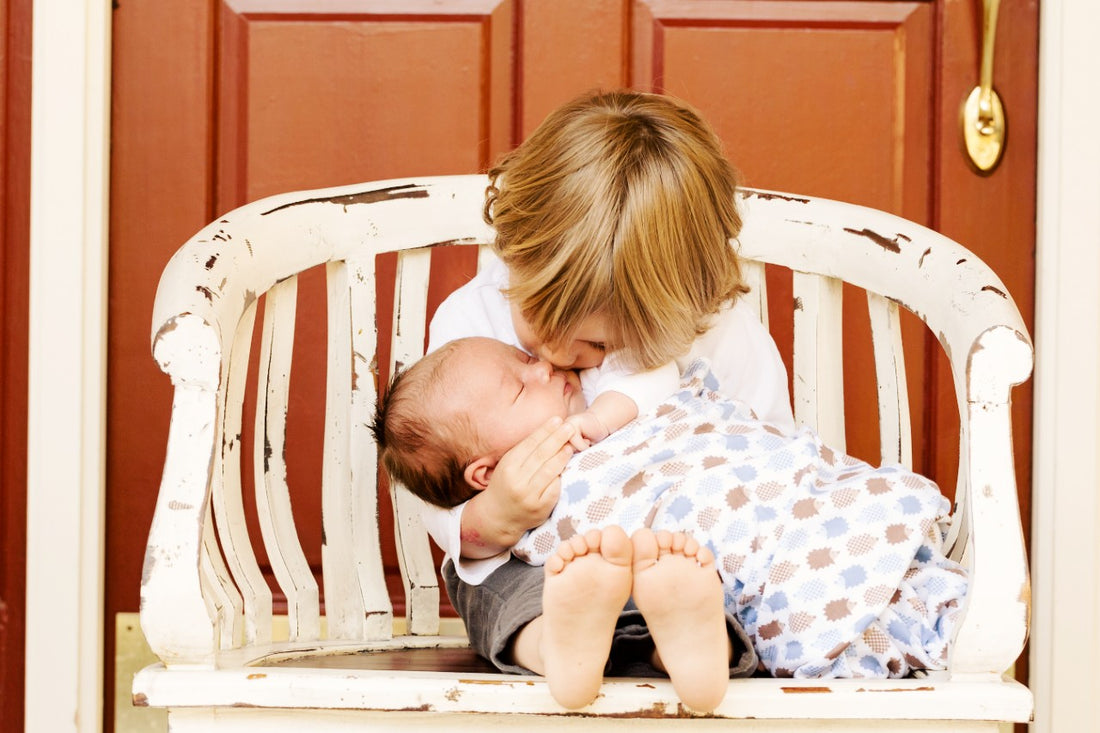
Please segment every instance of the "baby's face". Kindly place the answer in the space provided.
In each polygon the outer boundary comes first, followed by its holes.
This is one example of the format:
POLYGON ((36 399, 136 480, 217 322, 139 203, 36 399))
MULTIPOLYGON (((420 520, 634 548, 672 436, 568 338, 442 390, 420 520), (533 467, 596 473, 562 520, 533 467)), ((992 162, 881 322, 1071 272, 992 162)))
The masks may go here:
POLYGON ((582 369, 599 366, 603 361, 606 353, 609 330, 605 318, 598 313, 584 319, 579 325, 570 342, 558 344, 549 344, 539 339, 514 303, 511 307, 512 321, 520 343, 531 353, 562 369, 582 369))
POLYGON ((548 362, 537 359, 519 349, 491 339, 471 339, 467 345, 455 354, 456 364, 451 374, 457 374, 462 384, 458 408, 470 416, 479 437, 488 444, 497 458, 553 416, 564 417, 586 410, 586 405, 576 372, 556 369, 548 362))

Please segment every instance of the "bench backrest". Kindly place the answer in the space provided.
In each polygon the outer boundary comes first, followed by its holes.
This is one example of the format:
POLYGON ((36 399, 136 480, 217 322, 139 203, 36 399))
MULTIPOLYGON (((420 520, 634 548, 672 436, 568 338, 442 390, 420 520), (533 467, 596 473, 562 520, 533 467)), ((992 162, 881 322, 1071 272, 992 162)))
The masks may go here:
MULTIPOLYGON (((484 175, 388 181, 276 196, 244 206, 211 223, 183 246, 164 269, 154 308, 152 352, 176 388, 164 473, 147 550, 142 584, 142 627, 152 648, 167 664, 218 665, 219 659, 273 651, 273 596, 253 550, 262 545, 285 601, 294 644, 387 639, 393 632, 393 611, 384 576, 379 528, 376 449, 369 429, 377 394, 378 350, 376 284, 376 256, 398 252, 389 367, 417 360, 424 348, 432 248, 489 242, 493 232, 481 219, 484 175), (287 414, 299 274, 321 265, 326 272, 327 352, 321 477, 323 599, 298 537, 286 479, 287 414), (250 531, 242 490, 253 484, 260 531, 250 531), (242 482, 242 456, 250 451, 254 478, 242 482), (254 418, 251 445, 242 442, 246 416, 254 418), (260 311, 258 358, 252 351, 260 311), (253 393, 255 410, 243 407, 253 393)), ((1015 661, 1026 637, 1029 592, 1012 456, 1009 390, 1031 373, 1032 348, 1017 308, 996 276, 968 250, 933 231, 887 213, 831 201, 747 189, 741 193, 745 227, 736 244, 747 261, 752 302, 767 324, 765 265, 790 268, 794 303, 793 394, 796 421, 812 426, 835 448, 846 447, 841 314, 843 283, 864 289, 873 337, 881 460, 912 465, 912 435, 901 335, 901 308, 914 312, 941 342, 951 362, 962 427, 952 555, 967 562, 975 579, 950 663, 952 674, 999 674, 1015 661)), ((404 589, 408 632, 438 633, 439 593, 434 559, 418 516, 418 501, 400 487, 393 492, 394 530, 404 589)))

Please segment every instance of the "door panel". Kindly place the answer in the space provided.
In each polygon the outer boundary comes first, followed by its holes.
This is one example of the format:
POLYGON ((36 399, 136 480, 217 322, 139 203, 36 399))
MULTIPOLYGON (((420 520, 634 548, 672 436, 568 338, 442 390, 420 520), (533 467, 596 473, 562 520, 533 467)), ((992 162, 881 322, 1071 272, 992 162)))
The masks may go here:
MULTIPOLYGON (((214 161, 211 152, 213 19, 207 0, 181 0, 175 3, 121 3, 113 14, 112 34, 110 230, 108 286, 108 339, 105 555, 105 700, 114 700, 115 613, 138 608, 144 544, 151 520, 164 459, 172 392, 170 383, 156 367, 150 352, 151 313, 157 278, 171 252, 213 216, 214 161)), ((105 705, 105 730, 113 730, 113 706, 105 705)))
MULTIPOLYGON (((1004 103, 1007 120, 1007 143, 999 167, 986 177, 973 171, 961 147, 959 114, 963 101, 978 82, 980 62, 981 3, 965 0, 949 0, 940 7, 943 38, 936 103, 935 185, 933 227, 961 242, 992 267, 1006 285, 1034 338, 1035 271, 1037 56, 1038 3, 1034 0, 1002 1, 996 45, 993 81, 1004 103)), ((1025 535, 1030 536, 1031 438, 1033 383, 1031 379, 1013 391, 1013 432, 1017 478, 1025 535)), ((937 361, 935 394, 939 395, 936 436, 957 433, 957 412, 947 398, 951 377, 944 358, 937 361)), ((952 475, 959 447, 939 437, 932 442, 936 450, 931 470, 940 475, 952 475)), ((1027 664, 1027 653, 1021 657, 1021 664, 1027 664)))
POLYGON ((260 197, 283 191, 407 175, 431 175, 476 170, 512 144, 512 125, 510 56, 513 28, 508 6, 489 7, 472 14, 465 3, 453 8, 425 2, 403 4, 404 12, 322 12, 313 3, 249 2, 222 5, 216 147, 219 166, 218 208, 224 211, 260 197))
MULTIPOLYGON (((115 9, 109 351, 107 649, 113 649, 114 613, 137 610, 141 560, 164 452, 171 389, 149 356, 149 317, 157 276, 171 253, 200 226, 234 206, 276 192, 390 177, 480 171, 526 136, 552 108, 586 90, 624 86, 671 93, 692 103, 713 123, 747 185, 848 200, 900 213, 959 239, 995 267, 1031 324, 1033 303, 1037 3, 1033 0, 1003 0, 994 80, 1009 112, 1009 143, 1002 166, 989 176, 975 175, 959 153, 958 107, 977 79, 981 7, 975 0, 930 0, 926 2, 782 0, 324 0, 183 0, 173 4, 121 2, 115 9)), ((319 566, 320 528, 316 478, 320 466, 323 332, 296 333, 288 478, 309 557, 319 566)), ((945 436, 959 420, 944 360, 920 323, 907 319, 908 377, 915 417, 916 464, 952 492, 959 445, 945 436)), ((846 333, 849 451, 877 461, 877 419, 865 386, 873 364, 866 344, 846 333)), ((1030 388, 1016 392, 1017 473, 1025 508, 1030 480, 1030 388)), ((471 252, 456 251, 434 262, 432 305, 473 273, 471 252)), ((789 338, 793 307, 789 277, 769 279, 771 323, 779 341, 789 338)), ((324 319, 323 283, 313 274, 302 279, 301 320, 324 319)), ((867 317, 861 296, 848 298, 844 316, 856 325, 867 317)))
POLYGON ((629 23, 629 3, 622 0, 525 0, 514 4, 517 22, 516 116, 519 127, 515 140, 522 140, 556 107, 588 90, 617 88, 628 85, 629 23))
MULTIPOLYGON (((926 224, 931 206, 930 169, 933 83, 932 72, 933 40, 930 4, 882 2, 846 3, 774 3, 718 2, 704 4, 640 3, 635 17, 633 66, 636 83, 692 101, 715 127, 747 185, 838 199, 885 209, 926 224)), ((845 378, 849 453, 878 462, 877 398, 867 388, 874 383, 865 301, 860 293, 850 290, 845 297, 845 378)), ((918 447, 925 445, 927 409, 922 408, 928 357, 921 324, 907 316, 902 325, 908 342, 920 347, 907 349, 907 375, 918 447)), ((769 277, 771 326, 788 366, 793 315, 790 277, 769 277)), ((918 470, 929 470, 920 450, 915 455, 918 470)))
MULTIPOLYGON (((350 6, 339 12, 307 2, 231 2, 221 7, 215 148, 218 162, 217 211, 224 211, 273 193, 409 175, 436 175, 484 170, 490 160, 511 147, 513 136, 511 53, 514 28, 511 6, 487 4, 475 13, 467 4, 441 8, 433 3, 410 3, 385 13, 350 6)), ((311 566, 319 573, 321 562, 320 477, 323 451, 325 331, 304 326, 296 329, 288 435, 287 476, 301 541, 311 566)), ((433 306, 474 272, 474 253, 460 250, 437 253, 433 306)), ((324 324, 326 290, 321 271, 300 278, 298 311, 301 324, 324 324)), ((390 551, 384 560, 399 612, 404 611, 396 555, 390 551)), ((392 547, 389 508, 382 506, 384 546, 392 547)), ((243 440, 251 444, 251 405, 247 405, 243 440)), ((248 454, 243 458, 246 487, 251 487, 252 463, 248 454)), ((379 379, 388 380, 386 337, 379 379)), ((274 581, 261 547, 257 556, 270 582, 274 581)), ((384 257, 378 267, 391 271, 396 260, 384 257)), ((391 313, 379 314, 384 323, 391 313)))

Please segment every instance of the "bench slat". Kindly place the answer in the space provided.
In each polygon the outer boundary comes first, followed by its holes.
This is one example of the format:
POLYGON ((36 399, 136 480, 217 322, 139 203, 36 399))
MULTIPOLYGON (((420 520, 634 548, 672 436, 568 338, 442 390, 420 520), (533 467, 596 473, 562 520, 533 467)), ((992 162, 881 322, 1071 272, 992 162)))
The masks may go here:
POLYGON ((322 515, 324 534, 322 561, 325 580, 325 599, 329 638, 335 639, 384 638, 392 632, 392 610, 382 576, 372 578, 360 573, 358 548, 355 530, 357 501, 352 481, 351 437, 355 420, 351 412, 353 371, 350 337, 352 329, 349 269, 344 261, 334 261, 327 264, 328 366, 326 385, 326 418, 322 475, 322 515), (361 577, 369 584, 361 587, 361 577))
POLYGON ((239 645, 243 637, 243 600, 235 585, 222 557, 211 512, 206 512, 203 528, 200 564, 201 583, 206 601, 208 616, 217 621, 216 631, 218 635, 218 643, 221 648, 230 649, 239 645))
POLYGON ((373 256, 347 260, 340 272, 344 279, 340 286, 347 289, 349 301, 349 321, 343 348, 348 349, 351 373, 349 405, 352 417, 350 424, 350 486, 351 528, 354 546, 355 567, 366 613, 364 639, 386 639, 392 635, 393 612, 380 552, 381 542, 378 512, 378 472, 376 447, 369 427, 376 399, 375 382, 377 368, 373 358, 377 343, 374 283, 375 265, 373 256))
POLYGON ((253 465, 258 519, 262 538, 273 573, 287 600, 290 634, 292 640, 315 640, 320 638, 320 607, 318 586, 299 542, 291 504, 285 459, 286 426, 297 303, 297 276, 280 282, 268 291, 264 300, 264 317, 259 365, 253 465))
POLYGON ((842 333, 842 281, 796 271, 793 276, 794 315, 793 396, 795 423, 810 426, 818 433, 824 443, 841 452, 846 452, 846 437, 844 427, 842 333))
POLYGON ((242 414, 256 309, 255 301, 248 306, 236 327, 221 395, 222 403, 219 444, 222 459, 215 467, 212 501, 214 519, 223 556, 242 598, 244 607, 243 628, 244 644, 264 644, 271 640, 271 592, 258 565, 246 525, 241 484, 242 414))
POLYGON ((879 425, 882 463, 899 463, 907 468, 912 468, 912 450, 911 423, 899 309, 896 303, 880 295, 868 292, 867 297, 873 343, 879 407, 879 425))
MULTIPOLYGON (((208 674, 164 674, 164 667, 154 666, 141 671, 146 705, 180 708, 198 706, 282 709, 292 693, 296 708, 386 711, 391 715, 414 712, 508 715, 524 714, 523 721, 549 715, 560 727, 566 720, 548 692, 544 678, 514 675, 310 668, 310 684, 302 684, 301 669, 285 667, 251 667, 208 674)), ((873 720, 890 730, 904 730, 905 721, 923 719, 944 722, 1001 720, 1024 722, 1030 719, 1031 692, 1014 680, 948 681, 944 675, 916 679, 874 680, 777 680, 758 678, 732 680, 725 701, 708 717, 721 720, 724 731, 738 723, 758 726, 760 721, 814 721, 814 730, 825 730, 829 722, 842 726, 860 720, 873 720)), ((629 717, 635 726, 647 719, 676 719, 696 717, 681 706, 669 681, 652 678, 619 678, 606 680, 597 701, 584 709, 583 719, 591 724, 629 717)), ((436 717, 441 730, 449 718, 436 717)), ((478 721, 477 726, 486 726, 491 718, 478 721)))
MULTIPOLYGON (((435 564, 427 537, 420 518, 422 507, 421 501, 400 485, 391 486, 391 496, 394 515, 394 528, 406 600, 406 618, 411 634, 437 634, 439 629, 439 590, 435 564)), ((431 264, 431 253, 429 249, 402 250, 398 255, 395 297, 395 312, 392 336, 390 374, 413 363, 423 355, 425 345, 427 296, 431 264)))

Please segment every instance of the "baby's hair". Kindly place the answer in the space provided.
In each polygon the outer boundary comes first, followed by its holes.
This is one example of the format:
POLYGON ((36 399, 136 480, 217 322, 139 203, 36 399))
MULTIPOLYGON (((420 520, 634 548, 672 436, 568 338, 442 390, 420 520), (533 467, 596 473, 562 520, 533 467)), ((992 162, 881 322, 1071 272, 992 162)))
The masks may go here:
POLYGON ((484 216, 496 229, 494 248, 512 273, 508 293, 541 341, 552 344, 564 343, 583 319, 598 313, 607 318, 610 349, 623 349, 627 364, 650 369, 688 351, 693 340, 707 329, 711 314, 746 291, 737 255, 729 241, 740 233, 741 221, 735 202, 737 174, 724 155, 718 137, 691 107, 664 96, 620 91, 586 95, 554 111, 527 140, 490 169, 484 216))
POLYGON ((464 469, 473 458, 475 441, 473 425, 454 411, 438 412, 434 407, 445 403, 446 376, 445 364, 457 347, 455 342, 451 342, 406 368, 395 373, 384 395, 379 398, 373 423, 371 428, 379 448, 379 459, 392 480, 396 480, 426 502, 447 508, 461 504, 476 493, 465 481, 464 469))

